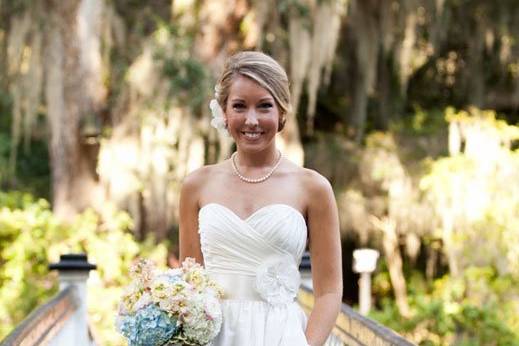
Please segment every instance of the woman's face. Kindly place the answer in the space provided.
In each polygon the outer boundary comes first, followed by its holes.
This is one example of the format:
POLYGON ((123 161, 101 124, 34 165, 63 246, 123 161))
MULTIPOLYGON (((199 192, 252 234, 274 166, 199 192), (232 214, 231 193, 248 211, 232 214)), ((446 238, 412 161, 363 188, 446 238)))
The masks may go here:
POLYGON ((228 130, 236 142, 237 146, 245 150, 259 151, 265 149, 271 145, 275 145, 274 141, 279 125, 279 110, 273 96, 256 82, 249 78, 240 75, 235 78, 231 85, 225 111, 228 126, 228 130))

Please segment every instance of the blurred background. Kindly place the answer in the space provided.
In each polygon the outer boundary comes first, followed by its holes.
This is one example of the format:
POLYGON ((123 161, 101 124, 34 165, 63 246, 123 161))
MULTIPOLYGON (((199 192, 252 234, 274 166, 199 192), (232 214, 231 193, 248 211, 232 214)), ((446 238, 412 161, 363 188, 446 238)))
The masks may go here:
POLYGON ((368 246, 382 253, 372 279, 373 308, 369 316, 420 345, 519 345, 519 4, 517 0, 43 0, 0 0, 0 339, 57 291, 57 275, 47 271, 47 264, 66 252, 85 252, 98 267, 89 280, 89 315, 96 338, 106 345, 122 345, 122 339, 114 332, 113 322, 122 286, 127 284, 129 264, 138 256, 150 257, 163 265, 178 266, 178 193, 183 176, 196 168, 225 159, 234 150, 232 141, 211 128, 208 102, 213 96, 214 83, 227 57, 240 50, 261 50, 275 57, 286 69, 290 77, 294 111, 278 141, 284 153, 298 164, 317 170, 332 182, 340 210, 344 276, 344 303, 358 305, 357 276, 352 270, 352 250, 368 246))

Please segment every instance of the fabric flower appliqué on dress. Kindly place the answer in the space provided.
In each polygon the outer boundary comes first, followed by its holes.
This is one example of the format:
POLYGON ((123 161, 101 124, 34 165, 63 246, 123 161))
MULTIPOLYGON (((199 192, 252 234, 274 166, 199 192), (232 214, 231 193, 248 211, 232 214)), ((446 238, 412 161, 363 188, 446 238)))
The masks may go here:
POLYGON ((226 127, 226 126, 223 109, 222 108, 216 99, 212 99, 209 104, 209 107, 211 111, 212 116, 211 125, 212 126, 220 131, 229 137, 229 133, 226 127))
POLYGON ((272 305, 285 305, 291 303, 297 295, 301 280, 297 265, 293 257, 289 255, 277 255, 269 258, 258 267, 256 274, 255 288, 261 297, 267 302, 272 305))

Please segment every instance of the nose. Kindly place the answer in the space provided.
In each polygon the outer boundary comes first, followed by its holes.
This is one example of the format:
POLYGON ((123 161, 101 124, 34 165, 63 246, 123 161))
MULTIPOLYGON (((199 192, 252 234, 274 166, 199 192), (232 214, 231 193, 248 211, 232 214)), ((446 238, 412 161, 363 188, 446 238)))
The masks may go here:
POLYGON ((245 124, 251 126, 253 126, 258 125, 258 121, 256 113, 254 109, 250 109, 252 110, 247 111, 245 120, 245 124))

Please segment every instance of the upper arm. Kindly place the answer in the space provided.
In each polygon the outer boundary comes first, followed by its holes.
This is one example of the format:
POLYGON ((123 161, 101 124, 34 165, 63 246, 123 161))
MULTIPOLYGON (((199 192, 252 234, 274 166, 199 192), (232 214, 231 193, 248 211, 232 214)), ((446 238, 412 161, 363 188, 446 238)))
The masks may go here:
POLYGON ((342 294, 342 258, 338 211, 336 202, 332 187, 328 180, 316 172, 312 172, 308 177, 307 185, 308 199, 307 216, 310 235, 310 246, 313 286, 316 296, 334 292, 342 294))
POLYGON ((179 209, 179 253, 180 261, 183 262, 186 257, 193 257, 198 263, 203 264, 203 258, 201 250, 200 239, 198 231, 199 194, 201 182, 200 173, 199 171, 195 171, 186 177, 183 182, 180 194, 179 209))

